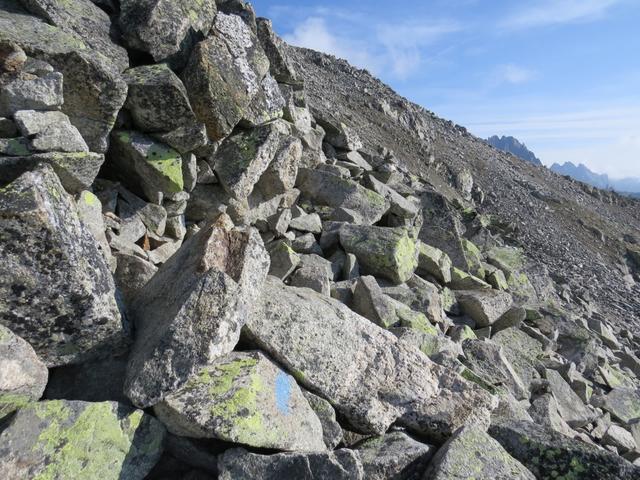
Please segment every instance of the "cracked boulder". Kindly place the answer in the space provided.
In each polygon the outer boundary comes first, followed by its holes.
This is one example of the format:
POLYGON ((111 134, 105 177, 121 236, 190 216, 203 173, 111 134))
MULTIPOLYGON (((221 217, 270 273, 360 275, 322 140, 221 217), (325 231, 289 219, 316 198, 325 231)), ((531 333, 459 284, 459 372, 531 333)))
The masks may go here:
POLYGON ((40 399, 46 387, 48 378, 48 369, 40 360, 31 346, 24 340, 5 327, 0 324, 0 420, 7 415, 29 403, 40 399))
POLYGON ((73 478, 89 478, 142 480, 150 472, 162 454, 165 429, 155 418, 141 411, 114 402, 92 403, 73 401, 54 400, 30 404, 18 412, 0 435, 0 478, 11 479, 42 478, 58 480, 73 478))
POLYGON ((380 277, 385 278, 396 284, 404 283, 411 278, 418 264, 418 253, 416 242, 410 235, 408 230, 404 228, 395 228, 364 226, 346 224, 339 229, 339 241, 346 252, 356 255, 361 270, 365 273, 380 277))
POLYGON ((465 381, 454 373, 433 363, 417 349, 399 342, 394 335, 376 326, 334 299, 328 298, 308 289, 300 289, 286 286, 273 277, 268 277, 263 290, 261 305, 257 306, 245 328, 248 338, 293 374, 302 385, 327 399, 353 428, 361 432, 383 434, 394 421, 437 441, 442 441, 463 424, 488 422, 489 413, 494 407, 494 400, 477 386, 465 381))
POLYGON ((262 353, 256 352, 235 352, 216 360, 205 367, 188 381, 183 387, 167 396, 164 401, 154 407, 154 411, 171 433, 184 437, 199 438, 213 438, 254 447, 288 451, 324 451, 323 432, 321 423, 293 378, 279 368, 262 353))
POLYGON ((249 305, 258 294, 269 269, 269 258, 258 233, 252 229, 238 229, 228 230, 211 224, 187 240, 176 254, 168 260, 139 292, 130 305, 131 316, 135 322, 136 340, 130 358, 125 385, 126 394, 134 404, 142 408, 157 404, 168 394, 182 387, 190 378, 215 359, 231 352, 239 340, 240 330, 247 319, 249 305))
POLYGON ((79 220, 72 199, 64 190, 53 170, 47 166, 41 166, 35 171, 26 173, 0 190, 0 253, 3 260, 0 264, 0 322, 29 342, 49 367, 82 361, 126 343, 126 337, 122 328, 120 312, 116 303, 113 279, 104 257, 91 233, 79 220))

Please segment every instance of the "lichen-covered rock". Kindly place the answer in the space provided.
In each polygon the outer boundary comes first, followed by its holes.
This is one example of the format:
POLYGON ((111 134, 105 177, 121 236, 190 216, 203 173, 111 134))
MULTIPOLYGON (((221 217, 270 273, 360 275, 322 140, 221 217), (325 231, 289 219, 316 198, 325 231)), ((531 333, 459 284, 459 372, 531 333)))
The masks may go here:
POLYGON ((341 442, 343 438, 343 431, 336 418, 336 413, 334 409, 328 401, 308 391, 303 391, 304 396, 320 421, 322 427, 324 443, 327 449, 334 450, 341 442))
POLYGON ((492 288, 490 284, 478 278, 455 267, 451 268, 451 276, 450 287, 454 290, 489 290, 492 288))
POLYGON ((24 110, 14 113, 14 119, 23 136, 30 138, 29 148, 35 152, 46 152, 50 151, 67 152, 88 152, 89 150, 85 142, 77 129, 69 122, 69 118, 64 113, 56 111, 46 112, 39 112, 32 110, 24 110))
POLYGON ((166 145, 159 143, 147 136, 132 131, 117 131, 112 134, 112 146, 109 153, 109 161, 113 167, 118 169, 118 174, 127 185, 131 185, 133 191, 137 185, 142 190, 149 201, 156 203, 164 196, 171 198, 183 191, 184 185, 182 170, 182 157, 178 152, 166 145))
POLYGON ((457 432, 447 443, 438 450, 423 478, 427 480, 466 480, 472 478, 478 480, 532 480, 536 478, 529 470, 515 459, 495 440, 484 431, 476 427, 464 427, 457 432))
POLYGON ((7 328, 0 324, 0 420, 7 415, 29 403, 40 399, 47 384, 48 374, 47 368, 40 360, 30 345, 7 328))
POLYGON ((269 274, 282 280, 285 280, 296 269, 300 262, 300 257, 285 241, 279 241, 270 247, 269 252, 271 263, 269 274))
POLYGON ((518 376, 523 382, 528 390, 533 381, 540 378, 538 366, 543 355, 543 349, 541 343, 524 332, 516 328, 509 328, 496 333, 492 337, 492 342, 502 347, 502 353, 513 367, 518 376))
POLYGON ((77 401, 59 401, 55 400, 31 404, 20 410, 0 435, 0 477, 10 480, 33 479, 65 480, 70 478, 131 479, 143 479, 151 470, 162 454, 165 429, 157 420, 141 411, 114 402, 92 403, 77 401))
POLYGON ((29 56, 48 62, 64 76, 64 103, 61 110, 69 116, 71 122, 79 131, 92 152, 103 153, 107 150, 109 133, 126 98, 127 86, 120 76, 120 69, 102 53, 93 49, 75 34, 66 32, 26 13, 14 0, 7 0, 7 9, 0 9, 0 40, 8 40, 20 45, 29 56))
POLYGON ((451 274, 452 264, 450 259, 447 254, 436 248, 429 246, 422 242, 418 242, 418 264, 417 273, 421 275, 430 275, 443 284, 447 284, 451 282, 451 274))
POLYGON ((281 39, 274 33, 271 20, 263 18, 257 18, 257 31, 260 42, 270 62, 270 72, 277 82, 291 85, 300 84, 301 80, 292 63, 286 53, 284 45, 281 39))
POLYGON ((386 480, 390 479, 401 480, 419 480, 421 476, 435 452, 435 447, 419 442, 401 431, 394 431, 379 437, 374 437, 358 443, 354 448, 359 454, 367 480, 386 480))
POLYGON ((302 196, 317 205, 352 210, 357 216, 356 223, 373 224, 380 220, 389 208, 389 204, 385 198, 353 181, 323 171, 300 168, 295 186, 302 192, 302 196))
POLYGON ((130 111, 136 129, 145 133, 159 134, 164 141, 169 141, 172 146, 177 144, 181 153, 191 152, 206 143, 206 137, 201 134, 203 127, 197 120, 192 110, 185 87, 178 77, 164 64, 135 67, 126 71, 124 76, 129 88, 125 107, 130 111))
POLYGON ((513 303, 513 299, 508 293, 492 290, 480 290, 476 291, 472 290, 466 291, 456 291, 456 299, 462 311, 474 320, 478 327, 486 327, 490 326, 494 323, 506 312, 510 309, 513 303))
POLYGON ((339 239, 342 246, 347 253, 352 253, 357 257, 361 270, 366 273, 385 278, 397 284, 406 282, 413 274, 418 264, 418 251, 415 240, 411 237, 408 230, 404 228, 394 228, 361 226, 347 224, 340 228, 339 239))
POLYGON ((489 434, 500 443, 508 453, 523 464, 540 480, 552 480, 561 478, 587 480, 633 480, 640 477, 640 467, 635 466, 616 454, 581 441, 572 439, 550 429, 526 421, 510 421, 492 425, 489 429, 489 434))
POLYGON ((48 366, 53 366, 82 361, 103 351, 121 346, 127 340, 122 328, 120 313, 116 304, 113 280, 104 258, 91 234, 78 218, 72 199, 67 195, 52 169, 43 165, 35 171, 24 174, 0 191, 0 255, 3 260, 0 264, 0 322, 29 342, 48 366))
POLYGON ((214 141, 220 140, 229 134, 243 117, 251 102, 261 89, 261 82, 269 70, 269 62, 255 35, 239 16, 219 13, 216 17, 211 33, 207 39, 199 43, 193 50, 182 76, 190 98, 191 104, 198 119, 206 125, 209 138, 214 141))
POLYGON ((215 168, 218 179, 231 196, 237 199, 244 199, 248 198, 261 176, 266 170, 280 148, 284 139, 289 132, 289 128, 285 122, 277 121, 255 129, 244 131, 240 131, 225 140, 215 155, 215 168))
POLYGON ((241 126, 252 128, 283 117, 283 109, 285 105, 285 101, 280 91, 279 86, 275 79, 268 73, 260 83, 260 89, 247 108, 240 123, 241 126))
POLYGON ((154 276, 138 293, 130 308, 136 329, 136 340, 131 354, 125 387, 127 395, 135 405, 142 407, 154 406, 167 395, 181 387, 194 375, 213 360, 230 352, 238 342, 241 328, 247 319, 249 305, 258 294, 269 268, 269 259, 259 235, 254 229, 228 230, 211 224, 187 240, 178 252, 165 263, 154 276))
POLYGON ((273 455, 260 455, 241 449, 232 449, 226 451, 218 460, 219 480, 319 480, 323 479, 340 480, 365 480, 363 469, 357 453, 351 450, 343 449, 325 453, 284 453, 273 455))
POLYGON ((260 352, 235 352, 216 360, 205 367, 188 381, 183 387, 167 396, 163 401, 154 407, 155 412, 171 433, 192 438, 213 438, 258 448, 265 448, 286 451, 318 451, 324 449, 322 426, 293 378, 279 368, 260 352))
POLYGON ((149 53, 157 63, 168 62, 178 68, 183 65, 193 44, 201 37, 206 37, 210 30, 217 10, 215 1, 185 0, 178 2, 170 0, 121 0, 120 5, 119 24, 128 47, 136 50, 149 53))
POLYGON ((382 328, 389 328, 399 321, 392 299, 384 295, 374 276, 361 276, 357 281, 353 290, 353 298, 351 304, 353 310, 382 328))
POLYGON ((478 387, 465 381, 453 373, 433 363, 418 350, 399 342, 392 334, 381 329, 335 300, 316 293, 311 290, 288 287, 272 277, 268 277, 263 290, 262 300, 245 327, 248 337, 292 373, 302 385, 323 396, 359 431, 382 434, 395 421, 437 441, 441 441, 466 422, 486 422, 490 411, 494 406, 494 400, 478 387))

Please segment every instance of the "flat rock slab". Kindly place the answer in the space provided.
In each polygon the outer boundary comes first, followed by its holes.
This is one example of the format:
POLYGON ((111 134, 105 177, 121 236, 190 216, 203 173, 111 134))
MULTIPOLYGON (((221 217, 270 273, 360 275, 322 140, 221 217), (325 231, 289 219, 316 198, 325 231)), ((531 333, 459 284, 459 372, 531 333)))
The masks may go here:
POLYGON ((355 313, 337 301, 323 296, 311 290, 288 287, 273 277, 268 277, 264 287, 261 305, 256 308, 245 326, 250 339, 291 372, 301 384, 326 398, 355 428, 364 433, 383 434, 395 420, 411 429, 442 442, 464 423, 486 422, 495 400, 480 388, 432 362, 417 349, 399 342, 396 337, 355 313))
POLYGON ((29 403, 40 399, 47 384, 48 376, 48 369, 40 360, 33 349, 29 344, 6 327, 0 325, 0 420, 10 413, 29 403))
POLYGON ((325 453, 285 453, 273 455, 260 455, 248 452, 242 449, 227 450, 218 460, 219 480, 329 480, 365 480, 364 472, 357 453, 351 450, 343 449, 325 453))
POLYGON ((557 371, 546 369, 545 376, 549 383, 551 391, 557 402, 558 406, 558 411, 563 419, 567 424, 573 428, 577 428, 582 427, 596 420, 598 414, 594 411, 589 410, 571 387, 557 371))
POLYGON ((495 440, 484 431, 476 427, 464 427, 457 432, 447 443, 438 450, 423 478, 427 480, 467 480, 472 478, 478 480, 535 480, 535 476, 524 466, 515 459, 495 440))
POLYGON ((234 352, 213 362, 186 383, 182 388, 166 397, 164 401, 154 407, 154 411, 171 432, 176 435, 197 438, 213 438, 258 448, 265 448, 286 451, 324 451, 323 434, 321 423, 293 378, 279 368, 262 353, 256 352, 234 352))
POLYGON ((143 480, 162 455, 165 430, 160 422, 141 411, 114 402, 92 403, 56 400, 31 404, 20 410, 0 435, 0 477, 4 479, 42 479, 61 480, 86 478, 143 480))
POLYGON ((168 394, 182 387, 190 378, 215 359, 232 351, 238 341, 241 329, 247 319, 249 305, 258 296, 269 267, 269 259, 259 235, 254 229, 227 230, 210 224, 185 242, 179 251, 165 263, 148 283, 140 290, 130 306, 131 315, 135 322, 136 340, 130 359, 125 388, 127 394, 134 404, 142 408, 157 404, 168 394))
POLYGON ((463 312, 473 319, 478 327, 486 327, 490 326, 494 323, 505 313, 510 309, 513 303, 513 299, 508 293, 492 290, 481 291, 477 290, 471 290, 467 291, 458 291, 454 294, 463 312))
POLYGON ((602 399, 602 408, 626 424, 628 424, 637 419, 640 419, 640 389, 620 388, 615 388, 602 399))
POLYGON ((0 191, 0 256, 3 260, 0 264, 0 322, 31 344, 41 358, 49 367, 81 362, 112 349, 122 347, 128 341, 122 327, 120 312, 116 303, 114 282, 104 257, 91 233, 79 220, 72 199, 64 190, 53 170, 46 165, 24 174, 0 191))
POLYGON ((513 421, 492 425, 489 429, 489 434, 500 443, 509 454, 521 462, 534 474, 537 479, 548 480, 563 478, 586 480, 634 480, 640 477, 640 468, 632 464, 615 454, 580 441, 572 439, 550 429, 529 422, 519 421, 513 421))

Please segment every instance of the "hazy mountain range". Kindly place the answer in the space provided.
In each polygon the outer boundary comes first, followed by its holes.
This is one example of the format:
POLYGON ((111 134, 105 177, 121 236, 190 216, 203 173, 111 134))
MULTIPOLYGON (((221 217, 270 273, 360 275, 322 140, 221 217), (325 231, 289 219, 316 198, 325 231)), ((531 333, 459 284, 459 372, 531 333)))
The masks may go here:
MULTIPOLYGON (((571 177, 577 180, 602 189, 612 189, 620 193, 629 194, 635 197, 640 197, 640 178, 635 178, 631 177, 619 179, 610 178, 607 174, 599 174, 592 171, 582 163, 576 165, 571 162, 566 162, 563 164, 554 163, 549 169, 559 174, 571 177)), ((537 165, 543 165, 533 152, 526 147, 526 145, 515 138, 510 136, 493 136, 487 139, 487 142, 494 147, 512 154, 524 160, 537 165)))

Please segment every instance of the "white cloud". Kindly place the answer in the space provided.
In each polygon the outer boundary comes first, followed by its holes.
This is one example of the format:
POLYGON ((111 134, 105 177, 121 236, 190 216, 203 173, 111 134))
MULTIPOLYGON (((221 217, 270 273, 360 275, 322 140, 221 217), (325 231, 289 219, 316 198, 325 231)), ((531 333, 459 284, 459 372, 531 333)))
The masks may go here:
POLYGON ((516 85, 527 83, 536 77, 536 71, 513 64, 508 64, 497 67, 495 75, 495 79, 497 84, 506 83, 516 85))
POLYGON ((519 11, 509 16, 502 22, 502 26, 509 29, 518 29, 547 26, 552 25, 596 20, 603 17, 610 8, 621 3, 624 0, 539 0, 532 6, 528 6, 519 11))

